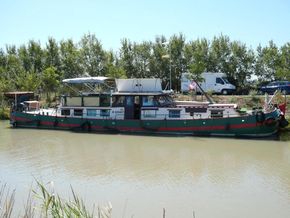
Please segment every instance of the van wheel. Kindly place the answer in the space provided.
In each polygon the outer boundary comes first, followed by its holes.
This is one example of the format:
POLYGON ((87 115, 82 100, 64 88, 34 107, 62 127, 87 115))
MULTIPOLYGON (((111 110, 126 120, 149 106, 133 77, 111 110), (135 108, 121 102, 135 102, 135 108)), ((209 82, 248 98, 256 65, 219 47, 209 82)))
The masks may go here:
POLYGON ((229 94, 228 93, 228 92, 225 88, 223 91, 222 89, 222 94, 225 95, 229 94))
POLYGON ((286 96, 287 92, 286 90, 282 90, 281 92, 284 96, 285 94, 286 96))

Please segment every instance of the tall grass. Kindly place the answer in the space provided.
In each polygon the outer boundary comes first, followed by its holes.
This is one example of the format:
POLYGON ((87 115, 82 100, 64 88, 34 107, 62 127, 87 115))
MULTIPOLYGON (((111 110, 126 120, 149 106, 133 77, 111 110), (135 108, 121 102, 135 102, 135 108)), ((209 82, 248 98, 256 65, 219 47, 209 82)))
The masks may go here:
POLYGON ((29 218, 38 217, 51 218, 49 217, 58 218, 112 218, 112 207, 110 203, 105 206, 97 208, 97 212, 95 215, 95 208, 91 211, 88 210, 84 202, 75 192, 71 186, 72 199, 66 200, 57 194, 54 193, 53 187, 48 187, 44 185, 40 182, 36 181, 37 184, 35 189, 33 189, 29 192, 26 203, 24 206, 24 211, 15 212, 14 208, 15 198, 15 190, 10 190, 6 184, 2 185, 0 189, 0 218, 7 218, 18 217, 29 218), (16 212, 20 214, 16 217, 16 212))
MULTIPOLYGON (((36 180, 36 188, 32 188, 27 197, 26 202, 24 206, 24 211, 17 211, 14 207, 16 192, 15 190, 10 190, 6 184, 1 184, 0 180, 0 218, 12 218, 16 217, 25 218, 68 218, 112 218, 112 206, 110 202, 106 205, 101 207, 99 205, 96 212, 94 206, 91 212, 86 207, 84 201, 76 194, 72 187, 71 188, 72 199, 66 200, 54 192, 53 182, 46 185, 36 180)), ((162 217, 165 218, 166 212, 164 207, 162 217)), ((195 213, 193 210, 193 218, 195 218, 195 213)))
POLYGON ((15 190, 10 191, 6 184, 5 184, 0 187, 0 217, 3 218, 10 218, 12 214, 13 208, 14 208, 15 190))

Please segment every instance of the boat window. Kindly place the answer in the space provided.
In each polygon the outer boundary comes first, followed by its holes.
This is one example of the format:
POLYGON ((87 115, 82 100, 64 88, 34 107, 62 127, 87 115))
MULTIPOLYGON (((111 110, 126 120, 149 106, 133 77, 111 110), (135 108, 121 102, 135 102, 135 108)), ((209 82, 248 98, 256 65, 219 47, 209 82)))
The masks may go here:
POLYGON ((66 116, 70 116, 70 109, 62 109, 61 111, 61 115, 66 116))
POLYGON ((218 77, 217 79, 216 77, 216 83, 220 84, 224 84, 224 81, 222 79, 218 77))
POLYGON ((124 105, 125 96, 113 96, 113 107, 123 107, 124 105))
POLYGON ((100 100, 98 96, 90 96, 86 97, 83 97, 83 105, 88 107, 99 106, 100 104, 99 100, 100 102, 100 100))
POLYGON ((81 109, 74 109, 74 116, 83 116, 83 110, 81 109))
POLYGON ((87 116, 95 117, 96 115, 96 110, 94 109, 87 109, 87 116))
POLYGON ((126 106, 133 106, 134 104, 134 96, 126 96, 126 106))
POLYGON ((107 117, 110 116, 110 110, 106 109, 102 109, 101 111, 100 109, 100 116, 101 116, 105 117, 103 116, 107 117))
POLYGON ((147 106, 151 107, 153 106, 157 106, 158 104, 158 96, 143 96, 142 99, 142 106, 146 107, 147 106))
POLYGON ((221 110, 212 110, 211 113, 211 117, 214 118, 219 118, 223 117, 223 111, 221 110))
POLYGON ((180 110, 169 110, 169 118, 180 118, 180 110))
POLYGON ((156 110, 144 110, 142 111, 143 113, 143 117, 146 118, 155 118, 156 116, 156 110))
POLYGON ((104 95, 100 96, 100 106, 103 107, 109 107, 110 105, 110 96, 108 95, 104 95))
POLYGON ((82 106, 82 97, 78 97, 80 96, 76 97, 67 97, 66 100, 66 105, 69 106, 82 106))
POLYGON ((171 106, 173 105, 173 100, 170 96, 164 95, 160 95, 162 96, 158 96, 158 106, 162 107, 171 106))

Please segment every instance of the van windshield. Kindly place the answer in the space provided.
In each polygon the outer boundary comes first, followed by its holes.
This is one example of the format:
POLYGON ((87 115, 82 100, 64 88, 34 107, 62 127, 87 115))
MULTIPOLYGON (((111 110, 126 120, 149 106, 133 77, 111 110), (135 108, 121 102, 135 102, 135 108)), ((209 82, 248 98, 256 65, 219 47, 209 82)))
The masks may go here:
POLYGON ((229 82, 226 77, 222 77, 222 78, 226 84, 229 84, 229 82))

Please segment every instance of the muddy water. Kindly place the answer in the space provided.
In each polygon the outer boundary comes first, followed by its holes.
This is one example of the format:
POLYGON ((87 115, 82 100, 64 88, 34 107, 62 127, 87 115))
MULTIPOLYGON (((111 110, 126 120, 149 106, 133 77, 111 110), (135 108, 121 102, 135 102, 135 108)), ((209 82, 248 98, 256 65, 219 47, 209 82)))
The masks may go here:
POLYGON ((197 218, 211 217, 218 218, 232 217, 279 218, 290 217, 290 141, 223 139, 217 138, 181 137, 160 137, 74 133, 70 132, 22 129, 10 129, 8 122, 0 122, 0 183, 6 182, 12 188, 16 188, 16 207, 22 209, 28 191, 36 179, 46 183, 53 181, 54 188, 62 197, 70 198, 70 184, 87 205, 102 205, 109 201, 113 204, 113 217, 162 217, 162 208, 166 209, 166 217, 193 217, 193 211, 197 218))

